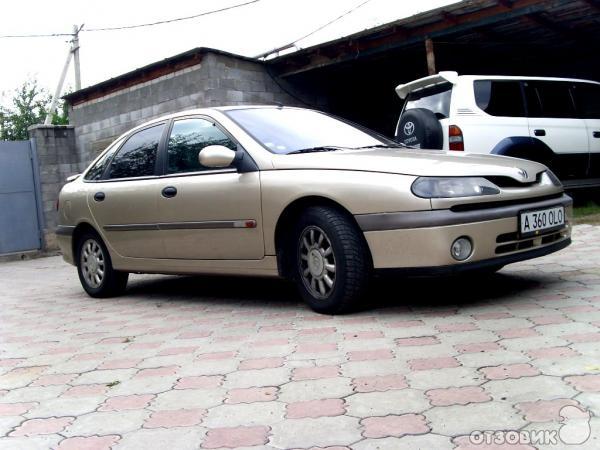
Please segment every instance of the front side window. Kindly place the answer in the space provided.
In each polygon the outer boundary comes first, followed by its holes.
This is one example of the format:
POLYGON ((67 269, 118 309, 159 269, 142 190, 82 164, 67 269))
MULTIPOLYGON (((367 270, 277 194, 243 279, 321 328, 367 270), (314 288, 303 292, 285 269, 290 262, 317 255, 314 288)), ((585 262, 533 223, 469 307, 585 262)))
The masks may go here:
POLYGON ((205 147, 212 145, 220 145, 225 146, 235 151, 237 149, 237 145, 213 123, 207 120, 198 118, 193 118, 175 121, 170 135, 167 148, 168 162, 168 174, 191 172, 206 170, 207 168, 201 165, 199 161, 199 152, 205 147))
POLYGON ((259 108, 237 109, 228 111, 225 113, 268 150, 272 153, 283 154, 321 147, 332 147, 357 148, 366 146, 389 145, 395 145, 394 143, 381 136, 369 130, 357 127, 323 113, 311 110, 291 108, 259 108))
POLYGON ((406 102, 405 110, 420 108, 427 109, 435 113, 438 118, 448 118, 450 110, 450 104, 452 88, 452 84, 448 83, 445 83, 440 85, 411 92, 408 96, 406 102))
POLYGON ((164 128, 164 124, 160 124, 140 131, 131 136, 120 149, 114 158, 111 164, 108 177, 111 179, 150 176, 155 174, 155 167, 159 143, 164 128))
POLYGON ((574 95, 579 117, 586 119, 600 119, 600 85, 589 83, 576 83, 573 89, 574 95))
POLYGON ((527 102, 529 117, 554 118, 577 118, 570 90, 571 83, 567 82, 551 81, 528 81, 524 83, 527 102))
POLYGON ((503 117, 524 117, 525 115, 523 100, 520 83, 519 81, 491 80, 476 80, 474 83, 474 91, 476 103, 478 107, 489 115, 503 117))

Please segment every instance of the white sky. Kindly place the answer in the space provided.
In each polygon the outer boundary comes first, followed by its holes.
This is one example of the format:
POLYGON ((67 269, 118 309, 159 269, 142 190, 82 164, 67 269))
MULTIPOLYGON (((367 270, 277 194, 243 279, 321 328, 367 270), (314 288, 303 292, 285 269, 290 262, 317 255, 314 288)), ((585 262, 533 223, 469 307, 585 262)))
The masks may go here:
MULTIPOLYGON (((96 83, 150 63, 196 47, 212 47, 248 56, 252 56, 286 44, 312 31, 364 1, 360 0, 261 0, 257 3, 220 13, 176 23, 123 31, 95 32, 82 33, 80 39, 81 70, 83 87, 96 83)), ((73 24, 85 23, 86 28, 121 26, 164 20, 196 14, 244 2, 244 0, 171 0, 167 1, 111 0, 92 1, 86 0, 6 0, 1 3, 0 35, 71 32, 73 24)), ((0 39, 0 93, 17 88, 26 78, 37 78, 42 87, 54 92, 67 52, 67 37, 21 39, 0 39)), ((332 25, 298 43, 299 47, 305 47, 346 35, 450 3, 456 0, 373 0, 332 25)), ((72 66, 69 71, 66 86, 74 87, 72 66)))

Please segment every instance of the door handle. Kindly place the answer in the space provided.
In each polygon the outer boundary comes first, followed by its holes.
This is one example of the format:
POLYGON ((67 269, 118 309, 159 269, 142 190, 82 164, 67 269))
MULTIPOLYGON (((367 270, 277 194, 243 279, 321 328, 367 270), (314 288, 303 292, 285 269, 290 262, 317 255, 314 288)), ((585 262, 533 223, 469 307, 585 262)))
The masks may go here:
POLYGON ((537 136, 544 136, 546 135, 546 131, 543 129, 535 129, 534 131, 534 135, 537 136))
POLYGON ((600 131, 593 131, 593 137, 596 138, 600 138, 600 131))
POLYGON ((103 192, 97 192, 96 194, 95 192, 94 199, 95 201, 100 202, 104 200, 105 198, 105 193, 103 192))
POLYGON ((177 194, 177 190, 175 187, 171 186, 166 186, 162 191, 162 196, 166 198, 171 198, 176 196, 177 194))

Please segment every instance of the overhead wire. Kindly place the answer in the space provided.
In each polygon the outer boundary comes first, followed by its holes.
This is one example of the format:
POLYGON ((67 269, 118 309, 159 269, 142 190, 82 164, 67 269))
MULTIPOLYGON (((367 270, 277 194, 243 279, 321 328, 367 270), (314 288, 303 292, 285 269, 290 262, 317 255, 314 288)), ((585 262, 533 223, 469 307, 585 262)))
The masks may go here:
POLYGON ((295 44, 311 36, 336 22, 360 8, 372 0, 366 0, 348 10, 343 13, 339 16, 320 26, 319 27, 287 44, 270 50, 255 56, 255 58, 265 58, 270 55, 295 46, 295 44))
MULTIPOLYGON (((146 23, 122 26, 91 28, 85 28, 78 30, 81 32, 94 32, 115 31, 133 29, 153 26, 177 22, 194 19, 200 17, 222 12, 259 2, 261 0, 250 0, 245 2, 201 13, 188 16, 146 23)), ((56 37, 74 36, 74 33, 48 33, 46 34, 12 34, 0 35, 0 39, 5 38, 33 38, 56 37)))

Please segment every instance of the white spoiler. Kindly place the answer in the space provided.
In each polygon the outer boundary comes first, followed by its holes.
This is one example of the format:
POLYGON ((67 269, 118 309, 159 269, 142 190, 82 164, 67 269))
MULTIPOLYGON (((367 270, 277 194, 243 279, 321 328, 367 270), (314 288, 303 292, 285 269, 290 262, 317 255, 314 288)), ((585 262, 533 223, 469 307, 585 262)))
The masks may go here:
POLYGON ((442 71, 437 74, 415 80, 405 84, 398 85, 395 90, 399 97, 403 99, 410 93, 421 89, 443 83, 449 82, 453 84, 456 84, 458 77, 458 73, 454 71, 442 71))

